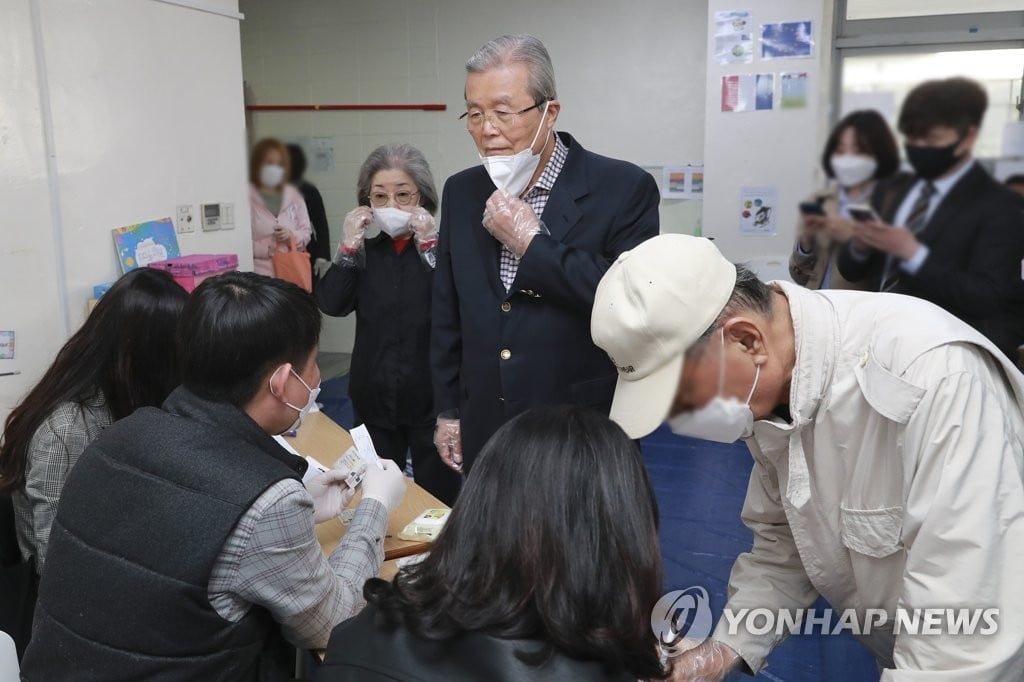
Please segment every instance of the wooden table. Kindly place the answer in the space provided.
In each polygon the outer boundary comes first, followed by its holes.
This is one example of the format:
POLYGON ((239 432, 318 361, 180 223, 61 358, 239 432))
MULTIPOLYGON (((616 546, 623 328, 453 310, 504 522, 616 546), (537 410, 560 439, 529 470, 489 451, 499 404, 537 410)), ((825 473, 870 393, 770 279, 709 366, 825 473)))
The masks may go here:
MULTIPOLYGON (((380 577, 391 578, 397 570, 394 562, 397 558, 419 554, 429 550, 430 542, 400 540, 397 536, 406 525, 427 509, 448 507, 413 481, 407 478, 407 492, 402 502, 389 516, 384 546, 386 560, 381 570, 380 577)), ((330 468, 335 462, 353 443, 351 435, 321 412, 315 412, 305 417, 297 435, 287 439, 290 445, 302 455, 311 457, 330 468)), ((315 526, 318 539, 325 554, 331 554, 347 530, 346 526, 335 518, 315 526)), ((356 496, 349 506, 354 508, 361 499, 361 490, 357 490, 356 496)))

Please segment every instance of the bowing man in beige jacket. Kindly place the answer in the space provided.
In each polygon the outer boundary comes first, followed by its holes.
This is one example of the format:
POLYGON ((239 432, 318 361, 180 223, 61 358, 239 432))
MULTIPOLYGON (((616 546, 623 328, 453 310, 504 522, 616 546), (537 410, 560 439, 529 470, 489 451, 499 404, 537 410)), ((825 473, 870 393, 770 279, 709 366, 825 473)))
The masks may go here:
POLYGON ((753 549, 737 558, 731 574, 727 609, 710 639, 674 658, 673 680, 718 680, 741 666, 757 672, 788 630, 778 628, 778 611, 809 609, 819 595, 860 622, 852 632, 875 654, 884 681, 966 680, 1019 681, 1024 667, 1024 472, 1024 378, 984 336, 943 310, 919 299, 891 294, 840 291, 814 292, 783 281, 766 285, 744 268, 731 265, 706 239, 663 234, 622 255, 604 276, 597 290, 591 325, 595 342, 609 353, 620 372, 611 415, 634 439, 652 431, 666 418, 675 433, 726 442, 744 438, 755 461, 741 517, 753 533, 753 549), (895 624, 927 609, 939 617, 936 625, 915 630, 895 624), (743 610, 768 609, 777 625, 765 634, 762 620, 742 618, 743 610), (946 609, 986 626, 958 631, 946 609), (985 608, 997 627, 981 620, 985 608))

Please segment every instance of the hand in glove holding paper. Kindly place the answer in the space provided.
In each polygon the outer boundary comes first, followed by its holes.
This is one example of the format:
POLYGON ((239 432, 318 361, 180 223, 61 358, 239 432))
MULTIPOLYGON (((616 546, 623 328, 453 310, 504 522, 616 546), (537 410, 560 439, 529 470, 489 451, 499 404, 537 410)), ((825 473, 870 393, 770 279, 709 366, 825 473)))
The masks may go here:
POLYGON ((338 517, 355 495, 355 491, 345 482, 349 472, 343 470, 331 469, 309 477, 305 482, 306 488, 313 500, 314 506, 314 520, 316 524, 338 517))
POLYGON ((538 218, 530 205, 518 198, 508 196, 500 190, 496 190, 486 202, 483 218, 483 225, 491 235, 519 257, 524 255, 532 240, 538 234, 549 234, 548 230, 538 218))
POLYGON ((383 504, 390 515, 402 500, 406 492, 406 483, 404 475, 395 463, 389 460, 381 460, 381 467, 367 466, 362 483, 363 499, 375 499, 383 504))

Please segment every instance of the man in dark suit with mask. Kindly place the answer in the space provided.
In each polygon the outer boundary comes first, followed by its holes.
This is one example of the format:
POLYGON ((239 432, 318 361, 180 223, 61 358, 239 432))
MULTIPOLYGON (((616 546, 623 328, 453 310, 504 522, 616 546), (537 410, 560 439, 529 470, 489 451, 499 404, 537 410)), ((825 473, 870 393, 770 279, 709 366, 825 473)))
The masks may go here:
POLYGON ((852 281, 867 281, 872 290, 895 292, 927 299, 979 329, 1010 357, 1016 359, 1017 347, 1024 343, 1023 312, 1019 303, 1024 253, 1024 217, 1011 192, 993 179, 972 157, 988 98, 979 84, 963 77, 924 82, 910 92, 901 109, 898 126, 905 139, 905 151, 917 175, 893 179, 889 186, 878 188, 884 195, 881 221, 867 221, 857 224, 853 238, 841 254, 838 265, 842 276, 852 281))
POLYGON ((477 452, 502 423, 533 405, 566 403, 591 406, 608 413, 617 377, 614 365, 590 338, 590 314, 597 283, 620 253, 659 233, 659 192, 652 176, 637 166, 588 152, 570 135, 553 131, 560 109, 550 57, 544 45, 532 35, 502 36, 485 44, 467 62, 465 123, 483 164, 460 172, 446 182, 441 203, 440 240, 432 306, 431 362, 438 422, 434 440, 444 461, 455 470, 468 471, 477 452))

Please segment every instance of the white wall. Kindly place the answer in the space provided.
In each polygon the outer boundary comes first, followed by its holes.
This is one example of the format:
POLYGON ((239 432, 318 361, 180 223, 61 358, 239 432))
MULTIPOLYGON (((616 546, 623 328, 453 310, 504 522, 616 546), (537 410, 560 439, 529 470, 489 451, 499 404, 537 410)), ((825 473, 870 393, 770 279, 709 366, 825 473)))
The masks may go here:
MULTIPOLYGON (((395 0, 367 3, 326 0, 243 0, 242 48, 245 79, 254 103, 445 103, 446 112, 375 112, 253 113, 251 139, 272 135, 287 139, 316 136, 333 137, 337 162, 336 173, 308 175, 324 195, 335 245, 340 236, 343 216, 354 206, 357 169, 370 150, 386 142, 407 141, 422 149, 432 167, 439 188, 450 174, 479 162, 469 136, 457 118, 463 110, 464 61, 487 40, 503 33, 529 32, 543 39, 552 56, 562 109, 557 128, 570 132, 588 149, 645 165, 701 162, 703 155, 706 7, 705 0, 652 0, 640 4, 611 0, 574 0, 556 3, 534 0, 504 3, 469 0, 395 0)), ((700 223, 700 202, 667 201, 662 204, 662 231, 690 232, 700 223)), ((322 350, 349 351, 354 327, 351 320, 328 320, 322 340, 322 350)), ((659 181, 661 168, 652 168, 659 181)))
MULTIPOLYGON (((251 240, 247 207, 244 113, 238 20, 150 0, 6 0, 0 4, 0 164, 0 203, 6 208, 0 250, 0 329, 17 332, 17 359, 0 361, 0 371, 21 370, 21 376, 0 378, 0 418, 19 401, 66 339, 65 328, 74 330, 84 318, 93 284, 112 281, 119 273, 110 232, 114 227, 174 215, 176 204, 192 203, 197 216, 199 202, 233 202, 237 208, 235 230, 178 236, 183 253, 239 253, 242 269, 251 269, 251 240), (52 174, 47 173, 46 130, 52 131, 52 174), (61 281, 68 306, 67 324, 61 305, 61 281), (38 34, 34 35, 31 8, 38 8, 38 34), (63 241, 64 259, 56 252, 57 241, 63 241), (37 69, 37 47, 46 69, 37 69), (49 99, 50 116, 42 104, 49 99)), ((205 0, 207 5, 237 13, 237 0, 205 0)))
POLYGON ((708 60, 705 123, 705 207, 703 221, 703 235, 715 238, 717 246, 733 261, 749 261, 764 278, 788 277, 786 267, 793 244, 799 204, 814 190, 821 177, 818 169, 820 153, 828 132, 829 85, 832 42, 832 3, 827 0, 776 0, 739 4, 722 0, 708 0, 707 50, 714 49, 713 24, 715 11, 752 9, 756 52, 753 63, 748 65, 721 65, 708 60), (728 113, 721 112, 721 77, 725 75, 775 73, 775 107, 780 106, 779 74, 784 71, 805 71, 809 73, 808 108, 800 110, 781 110, 728 113), (757 41, 762 23, 811 20, 815 45, 812 59, 798 59, 761 61, 757 41), (774 186, 778 189, 777 233, 774 237, 739 235, 740 192, 743 186, 774 186))

